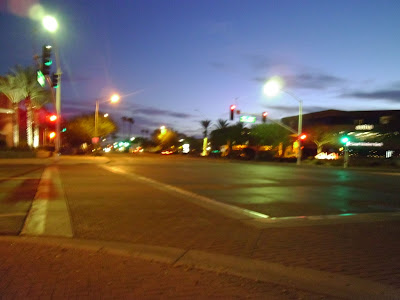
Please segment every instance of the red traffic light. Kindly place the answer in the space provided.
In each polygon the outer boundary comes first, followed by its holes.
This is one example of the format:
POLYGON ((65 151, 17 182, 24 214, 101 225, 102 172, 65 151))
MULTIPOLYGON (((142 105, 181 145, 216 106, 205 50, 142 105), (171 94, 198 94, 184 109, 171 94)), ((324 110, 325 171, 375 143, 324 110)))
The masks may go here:
POLYGON ((263 112, 262 115, 262 122, 265 123, 266 123, 266 121, 268 113, 267 112, 263 112))
POLYGON ((50 132, 49 135, 50 140, 51 139, 55 138, 56 134, 55 132, 50 132))
POLYGON ((300 141, 301 140, 305 140, 307 137, 307 135, 305 134, 303 134, 299 136, 300 141))
POLYGON ((236 105, 231 105, 230 108, 231 112, 232 111, 236 109, 236 105))
POLYGON ((57 116, 55 115, 51 115, 49 118, 50 121, 53 122, 57 120, 57 116))

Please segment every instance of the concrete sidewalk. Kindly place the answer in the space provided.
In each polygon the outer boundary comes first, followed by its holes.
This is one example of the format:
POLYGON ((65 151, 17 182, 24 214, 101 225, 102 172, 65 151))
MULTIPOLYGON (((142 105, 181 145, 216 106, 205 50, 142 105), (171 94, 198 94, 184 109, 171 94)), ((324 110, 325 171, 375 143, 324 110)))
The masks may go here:
POLYGON ((273 282, 277 279, 268 282, 246 278, 229 274, 226 270, 221 269, 217 272, 212 272, 195 268, 186 263, 177 263, 174 255, 181 255, 179 249, 154 249, 143 246, 127 247, 127 245, 98 242, 59 239, 14 237, 0 237, 0 299, 163 299, 213 299, 217 298, 230 299, 340 299, 323 293, 310 292, 296 288, 289 284, 281 285, 273 282))

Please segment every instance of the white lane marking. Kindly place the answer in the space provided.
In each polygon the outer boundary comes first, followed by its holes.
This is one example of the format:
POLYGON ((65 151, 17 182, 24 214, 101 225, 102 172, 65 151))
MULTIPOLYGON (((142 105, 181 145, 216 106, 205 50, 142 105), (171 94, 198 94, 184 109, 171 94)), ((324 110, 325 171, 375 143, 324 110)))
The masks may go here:
MULTIPOLYGON (((383 175, 396 176, 400 176, 400 171, 399 173, 385 172, 371 172, 371 174, 383 175)), ((367 174, 369 173, 364 173, 367 174)))
POLYGON ((34 199, 21 233, 23 235, 38 235, 43 234, 45 229, 46 217, 47 217, 48 197, 50 192, 50 188, 49 181, 51 178, 51 173, 49 168, 46 168, 43 173, 34 199))
POLYGON ((249 218, 254 219, 260 218, 264 219, 269 218, 269 216, 261 213, 242 208, 217 201, 213 199, 190 192, 180 188, 157 181, 152 179, 128 172, 118 167, 112 166, 98 165, 107 170, 118 174, 122 174, 134 179, 143 181, 155 186, 156 188, 171 191, 198 201, 194 202, 195 203, 205 208, 212 208, 218 212, 228 216, 233 217, 237 219, 249 218))
POLYGON ((13 217, 20 216, 24 216, 27 214, 24 212, 18 212, 14 213, 8 213, 0 214, 0 218, 5 217, 13 217))

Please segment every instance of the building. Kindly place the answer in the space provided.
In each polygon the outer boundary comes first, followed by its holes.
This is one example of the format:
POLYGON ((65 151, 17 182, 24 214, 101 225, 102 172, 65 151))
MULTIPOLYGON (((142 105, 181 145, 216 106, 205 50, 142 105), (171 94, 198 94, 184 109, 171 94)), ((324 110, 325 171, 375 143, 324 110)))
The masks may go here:
MULTIPOLYGON (((400 150, 400 110, 353 111, 328 110, 303 115, 303 132, 309 134, 309 139, 304 144, 304 153, 311 155, 315 152, 325 151, 332 152, 343 146, 340 141, 343 136, 347 136, 349 139, 348 145, 354 155, 365 156, 369 156, 390 157, 394 155, 399 156, 400 150)), ((298 120, 298 116, 287 117, 282 119, 282 123, 292 128, 297 130, 298 120)))

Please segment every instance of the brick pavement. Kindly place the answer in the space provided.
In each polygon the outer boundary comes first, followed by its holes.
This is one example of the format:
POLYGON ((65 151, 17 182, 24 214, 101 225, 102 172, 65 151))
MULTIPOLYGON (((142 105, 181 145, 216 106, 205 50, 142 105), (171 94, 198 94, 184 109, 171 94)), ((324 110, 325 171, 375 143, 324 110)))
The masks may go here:
POLYGON ((267 299, 338 299, 333 297, 301 290, 286 286, 247 279, 227 274, 204 271, 182 266, 175 266, 140 260, 127 256, 98 251, 59 246, 51 246, 34 242, 28 239, 10 240, 0 237, 0 299, 133 299, 267 299))

